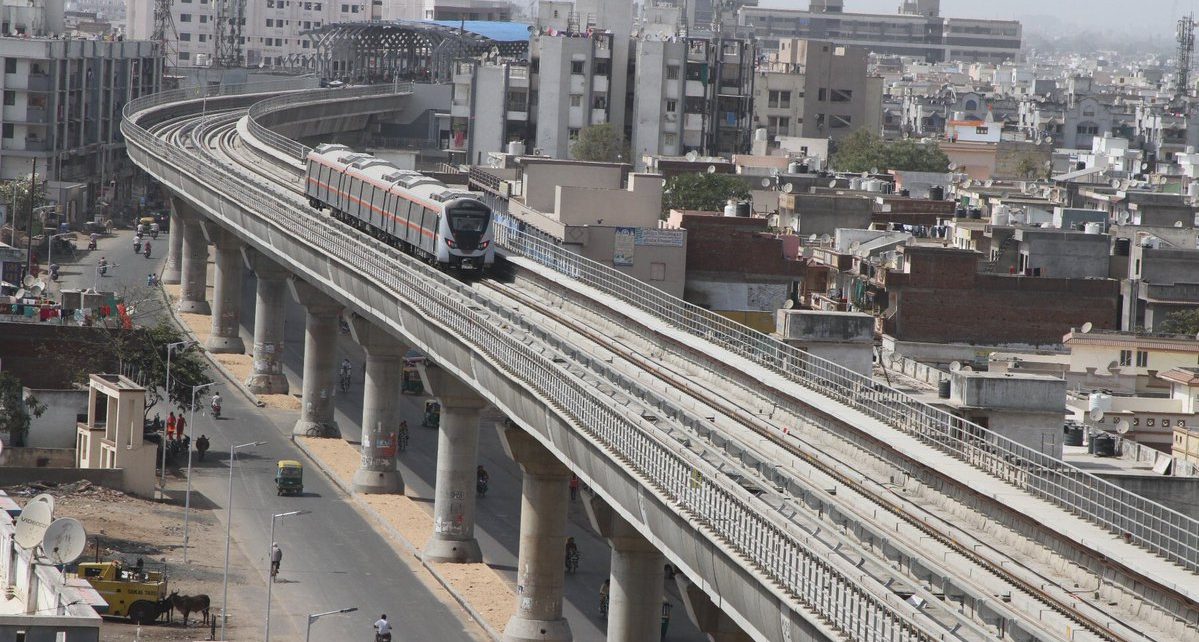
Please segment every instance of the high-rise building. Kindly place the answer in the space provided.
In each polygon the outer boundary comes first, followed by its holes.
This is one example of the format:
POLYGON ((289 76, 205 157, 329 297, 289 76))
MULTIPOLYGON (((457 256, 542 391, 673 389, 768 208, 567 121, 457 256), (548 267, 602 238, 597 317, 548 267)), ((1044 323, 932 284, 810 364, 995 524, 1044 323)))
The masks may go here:
POLYGON ((898 13, 891 15, 852 13, 843 11, 842 0, 812 0, 808 10, 768 8, 746 6, 738 10, 738 30, 750 29, 763 43, 764 48, 772 48, 780 39, 793 38, 829 41, 839 45, 861 46, 872 52, 921 57, 932 62, 952 60, 966 61, 999 62, 1017 59, 1020 55, 1022 28, 1018 21, 948 18, 940 17, 939 0, 904 0, 898 13))

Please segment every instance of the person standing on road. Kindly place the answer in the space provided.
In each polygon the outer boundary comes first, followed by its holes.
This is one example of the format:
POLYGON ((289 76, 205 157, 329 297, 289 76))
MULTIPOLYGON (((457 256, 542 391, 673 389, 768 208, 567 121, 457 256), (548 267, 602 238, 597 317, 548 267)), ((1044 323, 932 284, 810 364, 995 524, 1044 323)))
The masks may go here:
POLYGON ((579 479, 576 475, 572 475, 570 482, 570 499, 572 502, 577 500, 579 488, 579 479))
POLYGON ((166 423, 166 429, 167 439, 170 440, 174 438, 174 434, 176 429, 176 417, 173 411, 171 411, 168 416, 166 423))
POLYGON ((181 410, 181 414, 177 417, 176 424, 176 438, 180 440, 184 438, 184 434, 185 430, 186 422, 184 415, 181 410))

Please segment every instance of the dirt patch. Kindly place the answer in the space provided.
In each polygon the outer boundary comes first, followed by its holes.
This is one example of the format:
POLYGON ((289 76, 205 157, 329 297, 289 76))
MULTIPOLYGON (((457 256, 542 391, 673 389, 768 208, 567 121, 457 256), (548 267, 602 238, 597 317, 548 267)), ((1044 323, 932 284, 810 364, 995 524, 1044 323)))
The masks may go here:
POLYGON ((262 402, 265 407, 269 408, 287 410, 300 410, 302 407, 301 398, 287 394, 271 394, 269 395, 258 395, 257 398, 262 402))
MULTIPOLYGON (((494 630, 502 631, 515 611, 515 595, 505 580, 485 564, 435 564, 436 570, 487 622, 494 630)), ((433 530, 432 517, 420 504, 403 495, 356 495, 355 499, 363 502, 399 533, 409 546, 419 551, 431 536, 433 530)), ((349 485, 360 462, 360 453, 358 448, 340 439, 321 439, 297 437, 313 457, 345 484, 349 485)))
MULTIPOLYGON (((88 535, 88 547, 79 561, 118 560, 131 566, 141 558, 147 570, 166 572, 169 592, 177 590, 183 594, 208 594, 212 601, 214 614, 218 612, 222 596, 223 555, 200 554, 201 551, 218 551, 224 549, 224 530, 211 510, 193 508, 190 515, 189 535, 190 563, 183 562, 183 510, 181 498, 170 496, 164 501, 142 499, 85 482, 54 486, 34 482, 34 484, 4 488, 19 503, 24 504, 36 494, 44 492, 55 496, 54 517, 74 517, 82 522, 88 535)), ((191 620, 185 629, 176 611, 172 624, 162 622, 139 627, 119 618, 105 618, 100 639, 115 642, 142 640, 191 640, 208 639, 208 629, 191 620)), ((230 604, 261 603, 262 580, 234 546, 231 551, 229 583, 230 604)), ((244 621, 243 630, 239 632, 237 618, 232 617, 228 626, 229 640, 255 640, 262 634, 256 622, 244 621)))

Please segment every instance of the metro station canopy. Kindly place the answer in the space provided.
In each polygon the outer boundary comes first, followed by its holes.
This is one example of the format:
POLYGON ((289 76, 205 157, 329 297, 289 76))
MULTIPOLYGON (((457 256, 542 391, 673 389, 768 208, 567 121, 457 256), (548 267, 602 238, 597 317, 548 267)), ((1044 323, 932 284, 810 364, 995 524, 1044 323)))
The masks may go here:
POLYGON ((495 52, 504 57, 520 57, 527 54, 530 25, 522 23, 487 21, 396 21, 338 23, 325 25, 318 29, 303 32, 313 41, 312 67, 325 79, 357 83, 414 80, 450 80, 454 60, 495 52))

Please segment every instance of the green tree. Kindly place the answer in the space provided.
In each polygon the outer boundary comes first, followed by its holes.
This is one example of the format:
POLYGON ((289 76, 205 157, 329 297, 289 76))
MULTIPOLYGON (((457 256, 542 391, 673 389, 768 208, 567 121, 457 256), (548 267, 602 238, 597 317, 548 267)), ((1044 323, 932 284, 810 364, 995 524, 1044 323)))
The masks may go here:
POLYGON ((836 150, 832 158, 833 167, 839 171, 850 172, 859 172, 895 170, 930 172, 947 172, 950 161, 944 152, 934 144, 925 144, 909 139, 892 142, 886 142, 866 129, 856 131, 836 145, 836 150))
POLYGON ((596 162, 631 162, 628 143, 624 139, 623 134, 609 123, 602 123, 583 128, 579 133, 577 139, 571 147, 571 155, 576 160, 596 162))
POLYGON ((41 403, 32 395, 25 398, 21 381, 10 374, 0 372, 0 432, 7 432, 12 446, 23 446, 33 418, 41 416, 47 408, 41 403))
POLYGON ((746 199, 750 197, 750 191, 747 184, 736 176, 725 174, 688 173, 671 176, 666 182, 663 200, 663 214, 672 209, 710 211, 722 211, 728 199, 746 199))
MULTIPOLYGON (((31 208, 39 207, 45 204, 45 186, 43 181, 39 180, 34 184, 31 199, 30 178, 27 176, 20 179, 0 182, 0 205, 6 208, 8 213, 7 222, 16 225, 18 229, 25 230, 31 208)), ((40 221, 34 220, 35 233, 40 233, 40 221)))
POLYGON ((1199 334, 1199 309, 1192 309, 1188 310, 1181 310, 1173 312, 1167 314, 1165 318, 1154 330, 1162 333, 1186 335, 1194 337, 1199 334))
MULTIPOLYGON (((129 331, 113 328, 106 334, 110 349, 119 361, 121 371, 146 389, 147 395, 145 410, 147 416, 158 403, 167 401, 168 410, 176 407, 191 410, 192 387, 211 382, 206 362, 195 346, 176 346, 170 361, 171 383, 170 390, 166 391, 167 345, 187 340, 183 333, 163 319, 156 326, 129 331)), ((201 406, 203 400, 197 396, 197 407, 201 406)))

